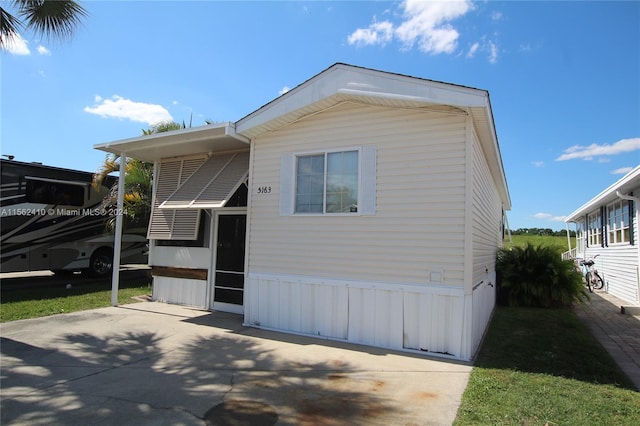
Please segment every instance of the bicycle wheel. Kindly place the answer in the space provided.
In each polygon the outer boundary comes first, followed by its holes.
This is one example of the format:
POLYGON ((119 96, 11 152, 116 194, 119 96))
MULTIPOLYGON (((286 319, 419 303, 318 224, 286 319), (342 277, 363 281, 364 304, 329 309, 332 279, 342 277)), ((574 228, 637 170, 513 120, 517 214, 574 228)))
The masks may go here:
POLYGON ((592 282, 592 274, 589 270, 589 272, 587 272, 585 276, 586 284, 588 288, 589 292, 593 293, 592 282))
POLYGON ((603 280, 597 272, 594 272, 592 276, 592 287, 595 289, 599 290, 603 288, 604 286, 604 282, 603 280))

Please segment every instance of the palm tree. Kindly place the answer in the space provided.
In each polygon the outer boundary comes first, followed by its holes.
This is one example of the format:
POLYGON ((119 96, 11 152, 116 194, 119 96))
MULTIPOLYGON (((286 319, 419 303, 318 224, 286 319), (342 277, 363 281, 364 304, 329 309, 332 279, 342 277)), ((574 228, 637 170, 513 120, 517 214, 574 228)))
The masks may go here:
POLYGON ((82 23, 82 19, 87 16, 87 12, 78 2, 71 0, 13 0, 9 2, 3 2, 3 6, 0 7, 0 47, 5 48, 10 40, 19 35, 20 31, 29 29, 50 38, 66 38, 72 35, 76 27, 82 23), (5 7, 6 3, 10 4, 15 10, 14 14, 9 13, 5 7))
MULTIPOLYGON (((125 193, 123 199, 124 203, 123 207, 124 213, 125 225, 131 233, 138 229, 144 234, 148 225, 151 208, 153 164, 133 158, 128 158, 125 167, 125 193)), ((109 174, 120 170, 119 156, 112 154, 107 154, 105 160, 93 177, 93 188, 98 188, 109 174)), ((102 201, 102 208, 108 211, 114 211, 117 207, 118 185, 116 181, 102 201)), ((107 230, 115 231, 115 215, 106 222, 107 230)))

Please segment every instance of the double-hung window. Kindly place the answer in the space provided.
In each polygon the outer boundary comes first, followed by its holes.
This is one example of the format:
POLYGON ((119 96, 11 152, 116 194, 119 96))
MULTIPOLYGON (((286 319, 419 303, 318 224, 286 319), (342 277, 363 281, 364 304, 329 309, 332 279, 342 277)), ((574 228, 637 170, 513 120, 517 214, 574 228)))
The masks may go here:
POLYGON ((358 211, 359 150, 331 152, 309 155, 301 155, 296 157, 296 180, 295 203, 295 213, 354 213, 358 211))
POLYGON ((599 210, 598 212, 590 214, 587 219, 588 223, 587 224, 588 246, 593 247, 597 246, 602 244, 601 233, 602 228, 601 221, 601 216, 599 210))
POLYGON ((368 215, 375 214, 376 183, 376 148, 372 145, 363 147, 312 153, 288 154, 283 156, 281 166, 280 211, 282 215, 304 215, 308 214, 319 215, 341 214, 350 215, 368 215))
POLYGON ((630 227, 629 202, 620 200, 610 204, 607 207, 607 216, 608 244, 630 243, 630 227))

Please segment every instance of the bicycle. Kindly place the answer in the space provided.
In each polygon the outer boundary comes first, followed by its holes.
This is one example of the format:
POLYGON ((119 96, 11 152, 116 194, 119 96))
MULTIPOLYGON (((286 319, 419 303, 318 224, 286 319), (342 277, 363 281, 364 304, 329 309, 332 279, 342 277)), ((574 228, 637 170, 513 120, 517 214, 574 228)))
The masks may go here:
POLYGON ((598 272, 594 265, 595 263, 595 258, 600 255, 595 255, 592 259, 584 260, 580 261, 580 265, 582 269, 582 274, 590 293, 594 290, 601 290, 604 286, 604 281, 598 272))

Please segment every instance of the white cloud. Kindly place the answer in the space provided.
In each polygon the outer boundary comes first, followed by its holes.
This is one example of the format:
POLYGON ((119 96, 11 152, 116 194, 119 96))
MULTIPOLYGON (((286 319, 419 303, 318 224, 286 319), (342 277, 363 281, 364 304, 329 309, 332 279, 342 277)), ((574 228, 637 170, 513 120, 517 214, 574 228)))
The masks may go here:
POLYGON ((498 21, 502 19, 503 17, 503 16, 502 12, 496 11, 492 13, 491 18, 494 21, 498 21))
POLYGON ((542 161, 534 161, 531 163, 535 166, 533 167, 539 168, 544 166, 544 162, 542 161))
POLYGON ((632 169, 633 171, 633 167, 622 167, 624 168, 619 168, 612 171, 611 170, 611 174, 618 175, 625 175, 631 171, 632 169))
POLYGON ((383 46, 387 44, 393 38, 393 23, 386 21, 381 22, 373 22, 368 28, 358 29, 348 37, 349 44, 354 44, 358 46, 367 45, 374 45, 379 44, 383 46))
POLYGON ((165 108, 160 105, 137 102, 115 95, 110 99, 105 99, 97 95, 93 98, 96 104, 92 107, 86 106, 83 111, 93 114, 98 115, 104 118, 112 118, 127 119, 132 121, 145 123, 149 125, 153 125, 165 121, 172 121, 173 119, 169 112, 165 108))
POLYGON ((498 53, 498 49, 496 45, 491 41, 488 42, 489 54, 489 62, 493 64, 497 62, 498 53))
POLYGON ((552 222, 564 222, 566 216, 554 216, 548 213, 544 213, 540 212, 533 215, 534 218, 552 222))
POLYGON ((278 93, 280 94, 278 95, 282 95, 288 92, 289 90, 290 92, 290 88, 288 86, 284 86, 278 93))
POLYGON ((40 45, 37 48, 38 53, 42 55, 50 56, 51 55, 51 51, 44 46, 40 45))
POLYGON ((588 146, 575 145, 565 149, 563 154, 556 159, 556 161, 563 161, 573 159, 581 158, 585 160, 593 160, 594 157, 607 156, 611 156, 640 150, 640 137, 635 138, 623 139, 611 144, 604 144, 600 145, 596 144, 592 144, 588 146))
POLYGON ((466 56, 468 57, 466 58, 470 58, 474 57, 475 54, 480 46, 478 42, 475 42, 470 48, 466 56))
POLYGON ((464 15, 474 7, 470 1, 430 2, 419 0, 405 0, 401 5, 403 21, 396 25, 389 21, 378 22, 374 21, 369 27, 355 30, 348 38, 348 42, 357 46, 368 45, 385 45, 395 37, 403 44, 403 49, 411 50, 416 43, 419 50, 429 54, 452 53, 456 50, 459 33, 450 22, 464 15))
POLYGON ((478 52, 482 52, 486 53, 489 61, 492 64, 497 62, 498 54, 499 50, 496 44, 492 40, 487 41, 486 37, 482 37, 481 42, 475 42, 469 49, 466 55, 467 58, 471 58, 475 57, 478 52))
POLYGON ((6 42, 3 48, 5 50, 9 53, 15 55, 30 55, 31 53, 28 47, 28 41, 24 40, 19 34, 15 34, 15 35, 6 39, 6 42))
POLYGON ((518 51, 523 52, 530 52, 534 49, 532 47, 529 43, 521 43, 518 49, 518 51))

